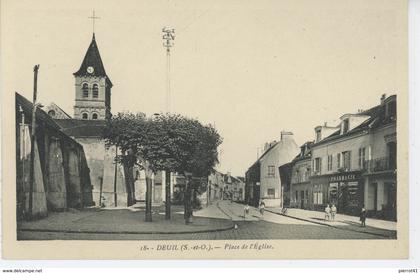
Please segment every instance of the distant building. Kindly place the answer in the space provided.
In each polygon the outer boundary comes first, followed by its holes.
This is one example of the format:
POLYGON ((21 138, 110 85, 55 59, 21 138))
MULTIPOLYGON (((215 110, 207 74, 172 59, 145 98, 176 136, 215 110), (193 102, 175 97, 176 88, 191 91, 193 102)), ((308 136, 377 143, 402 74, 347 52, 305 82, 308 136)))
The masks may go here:
POLYGON ((257 207, 259 205, 260 195, 260 173, 261 171, 260 166, 260 162, 257 160, 253 165, 249 167, 245 175, 245 200, 247 204, 257 207))
POLYGON ((209 186, 208 184, 210 202, 211 202, 224 199, 223 198, 224 182, 224 174, 220 172, 216 171, 213 172, 213 173, 209 175, 208 180, 209 186))
POLYGON ((244 202, 245 200, 245 179, 242 177, 234 177, 234 199, 235 201, 244 202))

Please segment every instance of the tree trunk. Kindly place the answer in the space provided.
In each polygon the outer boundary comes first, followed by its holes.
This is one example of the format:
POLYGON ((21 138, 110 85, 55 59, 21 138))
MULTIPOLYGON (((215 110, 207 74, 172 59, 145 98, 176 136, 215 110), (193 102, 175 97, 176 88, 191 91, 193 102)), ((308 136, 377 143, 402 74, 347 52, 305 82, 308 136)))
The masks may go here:
POLYGON ((185 222, 187 225, 188 213, 188 183, 189 185, 188 180, 188 179, 186 176, 186 179, 184 193, 183 200, 184 198, 184 216, 185 222))
POLYGON ((133 171, 133 167, 128 165, 126 162, 124 165, 124 173, 126 185, 127 199, 127 206, 130 206, 134 204, 135 202, 134 198, 133 197, 133 188, 134 182, 133 171))
POLYGON ((171 186, 170 188, 171 173, 170 171, 166 171, 165 174, 165 218, 166 220, 170 220, 171 218, 171 186))
POLYGON ((152 222, 152 180, 151 176, 152 172, 147 166, 147 162, 145 165, 144 163, 145 168, 146 180, 146 206, 145 221, 148 222, 152 222))
POLYGON ((185 206, 184 210, 184 214, 185 224, 188 224, 192 222, 192 214, 191 199, 192 195, 191 186, 191 182, 190 177, 186 177, 186 185, 184 197, 184 206, 185 206))

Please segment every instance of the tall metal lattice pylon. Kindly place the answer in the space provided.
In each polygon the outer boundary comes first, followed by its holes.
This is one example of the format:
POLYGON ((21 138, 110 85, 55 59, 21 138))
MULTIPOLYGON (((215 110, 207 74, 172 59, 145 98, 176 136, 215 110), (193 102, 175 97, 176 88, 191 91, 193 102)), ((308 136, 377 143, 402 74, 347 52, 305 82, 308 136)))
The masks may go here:
POLYGON ((166 97, 165 110, 168 114, 171 110, 171 91, 170 70, 170 50, 172 46, 173 48, 175 36, 175 28, 165 27, 162 29, 163 35, 163 41, 164 39, 163 45, 166 49, 167 57, 167 76, 166 97))

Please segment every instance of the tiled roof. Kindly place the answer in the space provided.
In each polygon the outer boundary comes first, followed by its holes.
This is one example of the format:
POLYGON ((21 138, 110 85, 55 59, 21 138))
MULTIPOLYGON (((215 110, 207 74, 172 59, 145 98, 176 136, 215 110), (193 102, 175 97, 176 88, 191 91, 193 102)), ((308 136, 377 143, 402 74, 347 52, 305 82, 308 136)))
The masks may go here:
POLYGON ((66 119, 57 119, 56 122, 61 128, 62 131, 68 135, 75 137, 103 137, 103 132, 106 126, 106 120, 88 120, 66 119))
POLYGON ((317 143, 313 144, 313 146, 317 146, 328 142, 334 140, 342 138, 361 132, 365 130, 374 129, 382 126, 393 121, 385 120, 383 117, 384 106, 378 105, 365 111, 358 113, 359 115, 366 115, 370 117, 356 127, 349 131, 344 134, 340 134, 340 129, 335 132, 329 136, 317 143))
POLYGON ((95 38, 95 34, 93 34, 92 40, 89 46, 82 63, 78 71, 73 74, 76 76, 95 76, 106 77, 108 81, 111 85, 112 87, 112 84, 105 71, 105 70, 99 51, 95 38), (89 67, 93 67, 94 69, 93 73, 89 74, 87 71, 88 66, 89 67))

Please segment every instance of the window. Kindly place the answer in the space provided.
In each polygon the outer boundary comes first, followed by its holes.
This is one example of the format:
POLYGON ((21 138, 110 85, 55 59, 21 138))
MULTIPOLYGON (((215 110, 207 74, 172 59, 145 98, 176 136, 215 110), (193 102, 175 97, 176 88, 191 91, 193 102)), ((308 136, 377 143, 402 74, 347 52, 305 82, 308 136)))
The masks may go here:
POLYGON ((350 151, 346 151, 342 153, 343 159, 343 168, 347 170, 350 170, 351 168, 351 153, 350 151))
POLYGON ((88 98, 89 96, 88 84, 86 83, 84 83, 82 89, 83 94, 83 98, 88 98))
POLYGON ((332 155, 328 155, 328 171, 331 171, 332 169, 332 155))
POLYGON ((94 120, 98 119, 98 114, 94 113, 93 115, 92 113, 92 119, 94 120))
POLYGON ((318 205, 322 205, 323 203, 323 193, 321 192, 315 192, 313 193, 314 199, 314 204, 318 205))
POLYGON ((314 173, 316 174, 320 174, 321 172, 322 163, 322 159, 318 157, 319 158, 315 158, 314 161, 314 173))
POLYGON ((349 131, 349 119, 344 119, 343 122, 343 134, 349 131))
POLYGON ((397 153, 397 149, 396 142, 390 142, 388 143, 387 144, 387 149, 389 169, 396 169, 397 165, 397 157, 396 159, 397 153))
POLYGON ((83 113, 82 115, 82 119, 88 119, 88 114, 87 113, 83 113))
POLYGON ((337 169, 340 169, 341 167, 341 155, 339 152, 337 155, 337 169))
POLYGON ((321 131, 319 130, 317 131, 316 132, 316 142, 322 141, 321 140, 321 131))
POLYGON ((386 116, 389 118, 395 118, 396 116, 396 101, 394 100, 392 101, 390 101, 387 105, 386 116))
POLYGON ((52 117, 55 117, 55 113, 56 114, 54 110, 50 110, 49 112, 48 110, 48 114, 52 117))
POLYGON ((274 177, 275 175, 275 166, 268 166, 268 176, 270 177, 274 177))
POLYGON ((92 93, 92 97, 94 98, 98 98, 98 85, 96 84, 93 85, 92 93))
POLYGON ((274 188, 271 188, 267 189, 267 196, 270 198, 274 198, 275 196, 275 189, 274 188))
POLYGON ((360 169, 364 169, 366 165, 365 162, 366 164, 366 158, 365 160, 366 152, 366 148, 362 147, 364 148, 359 148, 359 152, 358 165, 360 169))
POLYGON ((313 203, 316 205, 322 205, 323 203, 323 187, 324 186, 315 184, 313 190, 313 203))

